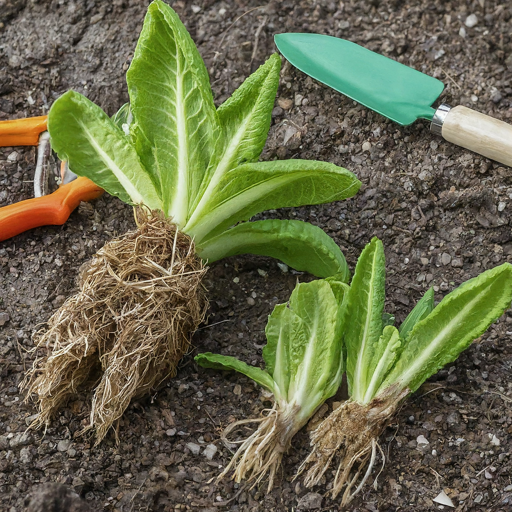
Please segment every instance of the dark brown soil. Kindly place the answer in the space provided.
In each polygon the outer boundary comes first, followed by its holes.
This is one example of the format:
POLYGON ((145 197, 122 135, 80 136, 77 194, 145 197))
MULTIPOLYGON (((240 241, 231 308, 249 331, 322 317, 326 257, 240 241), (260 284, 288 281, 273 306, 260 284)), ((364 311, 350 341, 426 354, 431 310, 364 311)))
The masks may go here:
MULTIPOLYGON (((112 434, 98 448, 76 435, 86 420, 85 396, 69 404, 46 432, 24 432, 35 407, 21 403, 18 385, 31 361, 32 333, 74 290, 78 267, 110 238, 133 227, 132 210, 106 195, 73 214, 65 226, 39 228, 0 244, 0 510, 10 512, 25 510, 35 489, 51 481, 63 484, 84 498, 91 510, 144 511, 183 510, 283 511, 292 510, 338 510, 338 504, 324 497, 325 485, 308 491, 290 477, 307 452, 307 432, 297 435, 274 492, 267 494, 264 487, 249 492, 227 480, 216 488, 210 481, 228 461, 229 453, 218 440, 221 429, 233 420, 259 414, 266 398, 243 376, 200 370, 188 355, 175 378, 151 398, 132 404, 120 426, 121 445, 116 446, 112 434), (202 452, 210 443, 218 448, 211 461, 202 452)), ((512 170, 431 136, 426 121, 403 128, 358 105, 285 65, 264 158, 309 158, 333 162, 351 169, 364 182, 361 191, 353 200, 322 206, 271 212, 269 216, 307 220, 324 228, 343 249, 352 268, 362 247, 375 235, 384 240, 388 265, 388 310, 401 321, 428 286, 434 286, 437 300, 463 281, 512 257, 511 205, 512 201, 512 170)), ((512 121, 512 8, 509 1, 331 0, 201 0, 173 2, 207 62, 217 103, 221 103, 274 49, 273 34, 288 31, 314 31, 347 38, 441 79, 446 85, 442 101, 469 106, 508 122, 512 121), (478 23, 470 28, 464 24, 469 14, 476 15, 478 23)), ((433 500, 443 489, 459 511, 512 511, 512 344, 512 315, 510 311, 464 354, 410 397, 380 441, 388 460, 374 487, 368 485, 349 509, 356 511, 424 511, 441 509, 433 500)), ((112 114, 127 98, 124 76, 134 49, 147 4, 139 0, 0 0, 0 120, 44 114, 53 100, 69 88, 79 90, 112 114)), ((296 282, 309 276, 283 271, 270 258, 240 257, 213 264, 206 278, 211 303, 209 321, 193 337, 196 348, 235 355, 249 363, 260 364, 266 319, 275 304, 286 301, 296 282)), ((0 206, 31 197, 35 154, 34 148, 1 148, 0 153, 0 206)))

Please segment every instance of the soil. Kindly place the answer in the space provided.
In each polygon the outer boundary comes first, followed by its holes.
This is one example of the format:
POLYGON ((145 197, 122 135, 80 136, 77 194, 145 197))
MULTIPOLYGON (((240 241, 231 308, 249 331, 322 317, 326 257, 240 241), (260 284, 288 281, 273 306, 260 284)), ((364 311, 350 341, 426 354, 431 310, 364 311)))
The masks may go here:
MULTIPOLYGON (((338 510, 337 502, 325 497, 329 482, 309 491, 291 477, 307 453, 308 438, 305 430, 296 436, 274 491, 266 494, 266 486, 250 490, 226 480, 216 486, 212 480, 231 455, 220 441, 220 430, 234 420, 258 415, 268 402, 255 386, 242 376, 198 369, 190 353, 182 362, 178 375, 156 394, 130 406, 119 426, 120 445, 111 433, 99 447, 77 435, 86 420, 86 395, 65 407, 46 432, 25 431, 35 405, 23 402, 18 386, 31 359, 32 333, 74 290, 78 267, 113 236, 134 227, 132 211, 112 197, 105 196, 75 211, 65 226, 37 228, 0 244, 0 510, 66 510, 159 511, 167 510, 238 511, 338 510), (72 499, 80 494, 83 504, 51 499, 53 487, 72 499)), ((403 128, 321 85, 285 63, 264 159, 304 158, 328 161, 350 168, 364 183, 359 194, 351 200, 327 205, 269 212, 259 217, 299 218, 321 226, 338 242, 353 269, 358 254, 373 235, 382 238, 386 249, 388 276, 386 310, 401 322, 425 290, 434 285, 437 301, 463 281, 512 258, 512 170, 434 137, 423 120, 403 128)), ((310 31, 344 37, 443 80, 447 87, 440 100, 453 105, 463 104, 511 123, 512 119, 512 8, 507 0, 430 1, 408 0, 285 0, 173 1, 207 64, 218 105, 274 50, 274 33, 310 31)), ((512 315, 510 311, 475 344, 408 399, 380 440, 387 461, 373 473, 374 480, 348 508, 355 511, 422 511, 442 509, 433 499, 444 489, 458 511, 512 511, 512 343, 512 315)), ((54 99, 71 87, 87 95, 111 114, 128 99, 124 79, 148 3, 140 0, 0 0, 0 120, 44 114, 54 99)), ((212 264, 205 280, 211 302, 208 322, 194 335, 194 351, 212 351, 234 355, 251 364, 260 364, 266 319, 275 304, 286 301, 296 282, 312 277, 280 269, 273 259, 243 256, 212 264)), ((0 148, 0 206, 31 197, 35 152, 33 148, 0 148)), ((338 395, 322 411, 325 416, 338 395)))

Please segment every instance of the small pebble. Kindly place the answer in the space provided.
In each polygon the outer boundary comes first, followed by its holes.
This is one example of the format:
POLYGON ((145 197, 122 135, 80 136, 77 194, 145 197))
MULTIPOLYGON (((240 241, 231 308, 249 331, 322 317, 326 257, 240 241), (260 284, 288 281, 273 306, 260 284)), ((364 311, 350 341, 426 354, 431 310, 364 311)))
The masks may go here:
POLYGON ((489 440, 490 438, 490 443, 495 446, 500 446, 501 442, 500 441, 496 436, 497 435, 492 434, 488 434, 489 440))
POLYGON ((444 266, 450 264, 451 260, 452 260, 451 255, 447 253, 443 253, 441 257, 441 261, 444 266))
POLYGON ((419 449, 425 448, 430 444, 428 440, 422 435, 421 435, 417 437, 416 441, 419 449))
POLYGON ((27 464, 31 463, 33 459, 33 456, 30 447, 25 447, 20 450, 20 459, 22 463, 27 464))
POLYGON ((199 454, 201 449, 200 445, 190 442, 186 444, 186 446, 194 456, 199 454))
POLYGON ((441 505, 447 506, 452 508, 456 508, 455 507, 452 501, 447 494, 443 491, 441 491, 436 498, 433 499, 433 501, 441 505))
POLYGON ((283 273, 287 273, 289 271, 289 267, 285 263, 279 262, 277 264, 280 269, 283 273))
POLYGON ((176 434, 176 429, 174 428, 170 429, 169 429, 166 431, 166 435, 170 437, 175 436, 176 434))
POLYGON ((279 98, 277 102, 279 106, 280 107, 284 110, 288 110, 293 107, 293 102, 291 99, 287 98, 279 98))
POLYGON ((466 19, 465 21, 465 25, 469 28, 471 28, 477 25, 478 23, 478 19, 476 15, 475 14, 470 14, 466 19))
POLYGON ((0 315, 0 326, 3 326, 9 321, 10 317, 6 312, 1 312, 0 315))
POLYGON ((498 210, 499 212, 503 212, 505 210, 506 206, 506 202, 499 202, 498 206, 498 210))
POLYGON ((203 454, 208 460, 212 460, 216 453, 218 449, 217 448, 214 444, 211 444, 207 445, 203 452, 203 454))
POLYGON ((371 150, 372 145, 371 144, 371 143, 367 141, 368 142, 364 142, 362 146, 362 150, 366 152, 371 150))
POLYGON ((61 452, 65 452, 70 448, 72 441, 70 440, 60 440, 57 446, 57 450, 61 452))

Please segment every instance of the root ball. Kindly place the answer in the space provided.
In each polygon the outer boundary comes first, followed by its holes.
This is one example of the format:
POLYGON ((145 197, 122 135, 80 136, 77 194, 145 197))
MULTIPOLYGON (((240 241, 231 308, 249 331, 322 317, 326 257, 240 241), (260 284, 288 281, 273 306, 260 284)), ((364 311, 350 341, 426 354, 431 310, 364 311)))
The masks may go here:
POLYGON ((306 487, 317 485, 328 468, 336 461, 338 467, 331 492, 332 497, 336 498, 344 488, 341 506, 346 506, 359 492, 370 475, 375 461, 377 446, 377 440, 395 413, 403 398, 408 394, 410 390, 398 390, 393 387, 384 394, 377 396, 369 404, 363 405, 351 400, 344 402, 325 419, 311 435, 311 452, 298 471, 298 476, 308 467, 304 480, 306 487))
POLYGON ((98 444, 111 427, 122 415, 132 399, 146 394, 157 387, 167 378, 175 375, 178 363, 189 347, 190 337, 203 319, 207 304, 201 282, 206 270, 195 252, 193 241, 160 213, 151 213, 140 209, 136 211, 138 229, 110 241, 88 262, 81 267, 78 280, 79 292, 68 299, 35 336, 39 356, 22 384, 29 396, 35 394, 39 409, 39 414, 32 427, 47 425, 57 410, 83 386, 94 390, 89 423, 85 430, 95 429, 98 444))

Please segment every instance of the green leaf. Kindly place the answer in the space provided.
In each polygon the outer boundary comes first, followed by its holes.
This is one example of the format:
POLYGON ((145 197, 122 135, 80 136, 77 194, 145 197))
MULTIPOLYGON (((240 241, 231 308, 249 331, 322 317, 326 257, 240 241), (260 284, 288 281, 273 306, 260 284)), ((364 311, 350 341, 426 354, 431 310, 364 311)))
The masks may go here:
POLYGON ((230 256, 249 253, 277 258, 296 270, 305 271, 319 277, 327 277, 337 274, 341 274, 340 279, 344 282, 348 281, 350 274, 346 261, 340 249, 335 243, 322 229, 305 222, 293 220, 264 220, 262 221, 242 223, 196 246, 197 253, 202 258, 211 262, 230 256))
POLYGON ((149 6, 144 24, 127 77, 131 106, 136 122, 133 132, 136 139, 137 150, 145 167, 153 172, 161 185, 165 214, 171 217, 180 227, 185 225, 221 132, 209 84, 208 72, 190 36, 174 11, 162 1, 156 0, 149 6))
POLYGON ((433 288, 430 288, 419 301, 401 325, 399 329, 400 336, 406 341, 414 326, 429 315, 434 308, 434 292, 433 288))
POLYGON ((349 286, 346 284, 347 278, 346 273, 339 273, 324 279, 329 284, 338 304, 340 310, 344 304, 345 299, 349 290, 349 286))
POLYGON ((226 172, 244 163, 256 162, 264 147, 271 121, 271 116, 279 81, 279 74, 281 61, 278 54, 274 54, 248 78, 242 84, 218 109, 219 119, 224 136, 219 139, 220 144, 216 152, 216 157, 211 163, 203 183, 202 189, 198 197, 201 201, 197 206, 192 219, 201 215, 204 206, 208 201, 212 192, 226 172))
POLYGON ((344 316, 340 314, 339 298, 335 296, 329 283, 320 280, 309 283, 297 285, 290 298, 290 309, 303 320, 305 331, 305 344, 298 340, 291 340, 290 350, 291 358, 291 377, 288 393, 289 399, 293 398, 298 403, 302 404, 307 411, 313 406, 311 413, 326 399, 335 394, 340 384, 344 369, 342 347, 342 339, 338 335, 343 328, 338 324, 343 320, 344 316))
POLYGON ((269 209, 325 203, 350 197, 358 191, 361 184, 351 172, 329 163, 303 160, 285 160, 287 161, 262 162, 242 165, 228 172, 223 176, 204 209, 202 214, 195 224, 190 223, 184 228, 185 232, 194 237, 199 244, 203 241, 220 233, 238 222, 247 220, 258 213, 269 209))
POLYGON ((469 346, 472 341, 484 333, 489 326, 509 308, 512 300, 512 265, 506 263, 489 270, 468 281, 445 297, 426 318, 416 324, 410 333, 397 362, 381 387, 381 391, 398 382, 402 388, 414 391, 427 379, 445 365, 455 360, 461 352, 469 346))
POLYGON ((88 178, 112 195, 116 196, 125 202, 136 205, 142 203, 152 209, 161 209, 161 202, 150 176, 141 164, 135 149, 123 132, 99 107, 80 94, 74 91, 69 91, 54 102, 49 114, 48 127, 51 137, 52 148, 57 152, 61 160, 67 160, 74 173, 88 178))
POLYGON ((271 375, 275 382, 276 386, 275 393, 277 401, 288 399, 288 390, 293 371, 290 350, 292 343, 295 344, 305 345, 305 327, 302 319, 290 310, 287 304, 280 304, 275 307, 271 315, 269 316, 265 331, 267 339, 267 343, 263 349, 263 356, 267 372, 271 375))
POLYGON ((341 330, 339 323, 342 318, 340 314, 339 301, 328 282, 321 280, 297 285, 291 295, 288 308, 278 305, 270 317, 266 332, 268 343, 264 350, 264 356, 268 366, 272 371, 273 378, 279 385, 280 393, 287 398, 288 403, 300 404, 302 414, 309 417, 318 406, 335 393, 340 384, 343 371, 342 340, 338 334, 341 330))
POLYGON ((116 113, 112 118, 112 120, 116 125, 119 128, 128 136, 129 134, 129 128, 133 120, 133 116, 131 112, 130 103, 125 103, 116 113))
POLYGON ((233 370, 245 375, 263 387, 272 392, 274 391, 274 383, 271 377, 267 372, 256 367, 251 366, 231 356, 224 356, 217 354, 207 353, 203 353, 197 355, 194 359, 196 363, 205 368, 208 368, 220 370, 233 370))
POLYGON ((382 317, 385 300, 385 257, 382 242, 374 237, 362 252, 358 260, 347 299, 347 322, 345 332, 345 343, 347 354, 347 377, 350 395, 353 400, 363 403, 371 377, 369 369, 374 353, 378 350, 378 345, 382 330, 382 317))
POLYGON ((392 367, 397 358, 397 353, 400 347, 401 343, 399 332, 394 326, 386 325, 378 342, 375 346, 375 350, 368 369, 368 374, 370 379, 362 403, 367 404, 374 398, 376 393, 392 367))

